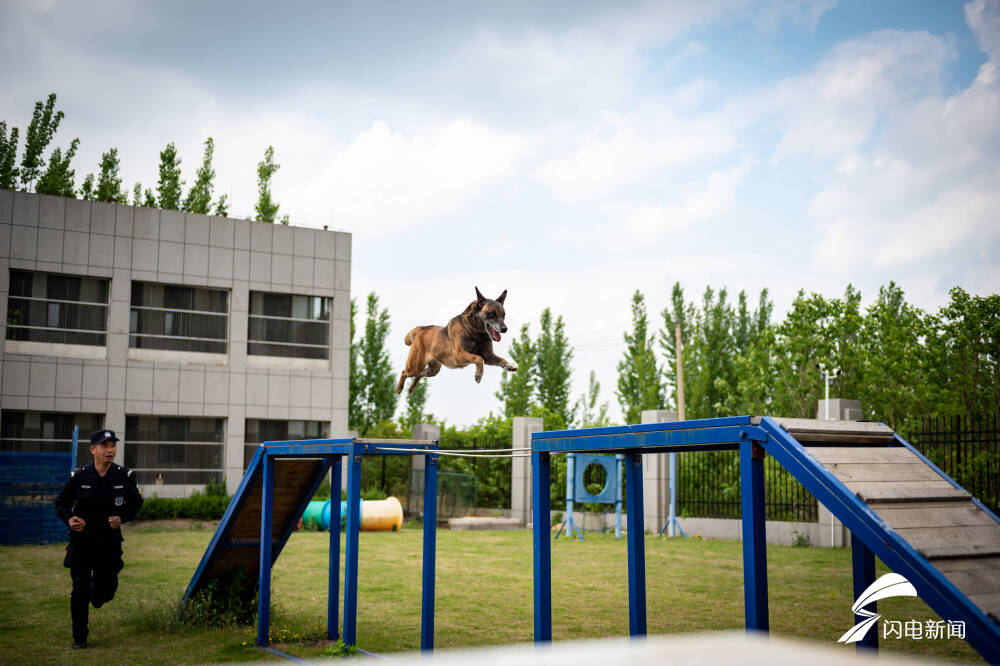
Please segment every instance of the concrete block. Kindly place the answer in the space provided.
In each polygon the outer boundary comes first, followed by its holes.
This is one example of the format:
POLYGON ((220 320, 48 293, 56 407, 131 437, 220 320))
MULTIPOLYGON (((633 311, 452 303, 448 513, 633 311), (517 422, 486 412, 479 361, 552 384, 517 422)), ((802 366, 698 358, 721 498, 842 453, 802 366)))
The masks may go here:
POLYGON ((2 383, 2 394, 5 403, 4 407, 7 408, 6 401, 9 398, 15 396, 27 396, 29 392, 30 373, 30 361, 18 361, 9 359, 4 361, 4 369, 2 383))
POLYGON ((83 366, 82 377, 82 393, 85 398, 104 400, 107 398, 108 390, 108 367, 101 365, 90 365, 88 364, 83 366))
POLYGON ((120 205, 103 202, 93 202, 91 210, 89 233, 97 233, 101 234, 114 235, 116 226, 117 209, 120 205))
POLYGON ((296 287, 307 289, 311 289, 313 285, 314 270, 313 259, 310 257, 293 257, 293 267, 292 284, 296 287))
POLYGON ((350 270, 351 264, 347 261, 342 261, 338 260, 335 264, 334 279, 334 288, 340 290, 350 290, 350 270))
MULTIPOLYGON (((36 252, 36 258, 42 261, 55 262, 61 262, 65 261, 63 252, 64 232, 60 230, 52 229, 38 229, 38 244, 36 252)), ((83 253, 75 252, 72 254, 73 260, 67 263, 73 263, 86 265, 87 261, 86 251, 87 249, 87 241, 84 241, 83 253)))
POLYGON ((31 365, 28 395, 33 396, 54 397, 56 389, 56 377, 57 367, 55 363, 45 362, 34 360, 31 365))
POLYGON ((332 325, 331 346, 335 349, 349 348, 350 340, 350 321, 339 319, 334 321, 332 325))
POLYGON ((80 402, 80 413, 105 413, 107 403, 105 400, 96 398, 83 398, 80 402))
POLYGON ((8 223, 0 222, 0 258, 9 258, 11 250, 11 239, 12 225, 8 223))
POLYGON ((155 275, 158 265, 158 241, 136 238, 132 242, 132 253, 131 262, 132 266, 143 271, 151 272, 155 275))
POLYGON ((179 275, 183 274, 184 270, 184 244, 170 241, 160 241, 158 249, 158 259, 157 270, 161 273, 171 273, 179 275))
POLYGON ((120 333, 116 330, 112 330, 111 322, 109 322, 109 333, 107 337, 108 358, 112 360, 113 363, 118 362, 123 362, 127 357, 129 341, 129 336, 124 333, 120 333))
POLYGON ((31 411, 55 411, 55 400, 54 396, 32 395, 28 397, 27 409, 31 411))
MULTIPOLYGON (((89 262, 89 247, 90 241, 88 233, 71 231, 66 231, 63 238, 64 246, 62 249, 62 259, 64 263, 82 265, 86 266, 89 262)), ((43 258, 41 255, 44 245, 42 241, 42 236, 40 233, 39 254, 39 258, 43 258)))
POLYGON ((213 404, 228 404, 229 392, 229 377, 227 372, 210 369, 206 369, 205 375, 204 388, 205 402, 213 404))
POLYGON ((15 225, 11 227, 11 240, 10 255, 11 259, 20 259, 35 262, 37 251, 38 229, 15 225))
POLYGON ((346 347, 331 350, 331 371, 335 378, 347 378, 349 375, 349 349, 346 347))
POLYGON ((138 239, 159 240, 160 236, 159 232, 160 214, 159 209, 153 208, 135 208, 133 220, 133 236, 138 239))
POLYGON ((334 268, 335 262, 332 260, 318 258, 314 260, 314 273, 313 284, 318 287, 323 287, 334 288, 334 268))
POLYGON ((192 417, 199 417, 204 416, 204 403, 198 402, 179 402, 177 406, 178 412, 179 414, 192 417))
POLYGON ((0 224, 12 224, 13 204, 14 191, 0 189, 0 224))
POLYGON ((315 257, 332 260, 336 258, 336 246, 337 236, 336 232, 328 231, 316 231, 315 257))
POLYGON ((345 232, 337 232, 336 249, 336 254, 335 258, 339 261, 351 261, 352 251, 352 234, 345 232))
POLYGON ((297 257, 314 257, 316 238, 317 233, 315 229, 304 227, 293 227, 294 231, 294 243, 293 254, 297 257))
POLYGON ((288 409, 288 418, 292 420, 312 420, 312 410, 308 407, 304 407, 290 406, 288 409))
POLYGON ((128 415, 149 415, 153 414, 152 402, 145 400, 138 400, 131 398, 125 399, 125 410, 128 415))
POLYGON ((184 271, 185 275, 207 276, 209 266, 208 245, 184 244, 184 271))
POLYGON ((238 221, 234 220, 234 249, 251 250, 251 232, 256 223, 244 221, 238 221))
MULTIPOLYGON (((265 252, 251 251, 249 276, 251 280, 261 283, 271 283, 271 255, 265 252)), ((234 278, 238 277, 234 274, 234 278)), ((290 285, 290 278, 288 283, 290 285)))
POLYGON ((125 396, 127 368, 124 365, 120 366, 111 365, 108 369, 108 400, 124 400, 125 396))
POLYGON ((67 201, 75 202, 75 200, 68 200, 67 198, 47 195, 40 195, 38 225, 41 228, 46 228, 63 229, 66 221, 66 213, 67 201))
POLYGON ((334 320, 350 320, 350 292, 346 290, 340 290, 335 292, 332 303, 331 313, 334 320))
POLYGON ((331 406, 347 407, 347 398, 349 391, 349 380, 346 376, 342 378, 334 378, 332 381, 332 386, 333 392, 331 406))
POLYGON ((266 411, 266 416, 268 419, 281 420, 285 420, 290 419, 290 411, 288 405, 280 405, 268 404, 266 411))
POLYGON ((119 235, 114 237, 114 268, 121 269, 127 269, 131 268, 132 250, 132 238, 129 236, 123 236, 119 235))
POLYGON ((248 340, 248 315, 244 312, 237 313, 233 312, 230 317, 230 340, 232 345, 242 345, 248 340))
POLYGON ((117 206, 115 213, 115 234, 119 236, 124 236, 131 237, 133 234, 133 221, 136 208, 129 206, 117 206))
POLYGON ((208 275, 214 278, 231 279, 233 272, 233 250, 228 248, 216 247, 210 247, 208 250, 208 275))
POLYGON ((247 384, 247 374, 234 372, 229 375, 229 399, 232 406, 238 405, 243 406, 248 405, 246 388, 247 384))
POLYGON ((205 399, 205 383, 206 375, 205 368, 182 366, 180 370, 179 380, 180 384, 179 393, 179 398, 181 402, 192 402, 203 403, 205 399))
POLYGON ((268 406, 280 406, 287 407, 290 403, 290 399, 289 395, 290 389, 290 377, 287 373, 279 371, 273 371, 269 373, 268 386, 268 406))
POLYGON ((191 244, 208 245, 209 242, 211 218, 206 215, 191 213, 186 213, 184 243, 191 244))
MULTIPOLYGON (((349 422, 348 415, 348 410, 345 406, 344 408, 335 408, 330 411, 330 432, 334 437, 333 433, 337 433, 341 436, 345 435, 348 431, 348 426, 349 422)), ((321 418, 315 420, 324 420, 321 418)))
POLYGON ((139 367, 130 363, 126 370, 125 395, 130 399, 146 401, 151 401, 153 396, 153 377, 154 371, 153 367, 146 365, 139 367))
POLYGON ((247 313, 249 308, 249 290, 246 282, 235 282, 230 292, 230 312, 234 313, 238 312, 243 313, 247 313))
POLYGON ((250 249, 253 251, 266 252, 270 253, 273 247, 272 243, 274 224, 257 222, 252 224, 250 229, 251 235, 251 240, 250 249))
POLYGON ((209 242, 210 246, 233 249, 234 245, 234 221, 224 217, 218 216, 211 216, 209 223, 209 242))
MULTIPOLYGON (((131 297, 131 275, 129 271, 124 269, 116 269, 113 273, 113 278, 110 287, 110 292, 109 297, 112 302, 123 302, 127 310, 131 297)), ((128 332, 127 324, 121 332, 128 332)))
POLYGON ((232 276, 234 280, 248 280, 250 275, 250 251, 246 250, 235 250, 234 254, 232 270, 232 276))
POLYGON ((183 243, 185 234, 185 213, 182 211, 170 210, 161 210, 160 214, 159 233, 159 239, 162 241, 167 241, 183 243))
POLYGON ((328 376, 316 376, 320 374, 315 372, 311 378, 310 403, 309 403, 312 408, 320 409, 329 408, 332 403, 333 379, 328 376))
POLYGON ((288 401, 290 406, 309 408, 311 405, 310 393, 311 395, 311 378, 309 373, 294 372, 290 377, 290 385, 288 401))
POLYGON ((54 400, 53 410, 57 412, 79 413, 81 410, 81 398, 79 397, 72 398, 56 397, 54 400))
POLYGON ((13 212, 12 223, 16 225, 32 227, 38 227, 40 199, 39 195, 20 192, 15 192, 13 200, 13 212))
POLYGON ((157 364, 154 369, 153 378, 153 399, 154 403, 171 403, 176 404, 179 399, 179 368, 157 364))
POLYGON ((115 243, 116 239, 113 235, 95 234, 89 234, 88 264, 93 267, 110 268, 114 266, 116 244, 115 243))
POLYGON ((292 258, 290 255, 278 254, 272 254, 271 271, 271 282, 276 285, 291 286, 292 282, 292 258))
POLYGON ((294 246, 294 235, 295 231, 293 227, 274 223, 272 231, 272 250, 274 253, 287 254, 293 254, 294 246))
POLYGON ((91 229, 92 208, 95 202, 72 199, 67 201, 65 212, 65 230, 85 233, 89 233, 91 229))
POLYGON ((249 370, 246 375, 246 397, 245 404, 248 406, 266 406, 268 398, 268 377, 266 371, 257 371, 249 370))
POLYGON ((55 394, 57 398, 73 398, 80 399, 83 394, 83 386, 82 382, 83 374, 83 368, 82 363, 65 360, 61 360, 57 365, 56 384, 56 390, 55 394))

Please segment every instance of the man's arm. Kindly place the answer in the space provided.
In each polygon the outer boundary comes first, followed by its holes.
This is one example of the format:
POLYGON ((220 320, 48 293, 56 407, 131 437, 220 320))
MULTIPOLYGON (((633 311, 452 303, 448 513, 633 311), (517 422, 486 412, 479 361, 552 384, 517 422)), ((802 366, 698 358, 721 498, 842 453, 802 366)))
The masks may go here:
POLYGON ((70 526, 70 521, 73 516, 73 505, 76 498, 76 472, 73 472, 70 476, 55 501, 55 509, 56 513, 63 522, 70 526))
POLYGON ((122 522, 128 522, 134 520, 143 502, 143 499, 133 472, 132 470, 128 470, 125 483, 126 489, 126 500, 122 508, 120 516, 122 522))

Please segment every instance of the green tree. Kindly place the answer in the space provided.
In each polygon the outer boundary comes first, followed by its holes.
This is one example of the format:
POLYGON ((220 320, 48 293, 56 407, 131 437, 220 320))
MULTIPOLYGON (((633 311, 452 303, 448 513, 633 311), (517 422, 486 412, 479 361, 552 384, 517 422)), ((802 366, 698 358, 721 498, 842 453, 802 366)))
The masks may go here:
POLYGON ((496 393, 496 397, 503 403, 503 412, 506 417, 525 416, 531 413, 535 390, 537 369, 536 364, 536 351, 535 346, 530 337, 528 324, 524 324, 521 329, 519 338, 512 341, 509 350, 513 363, 518 366, 518 371, 514 373, 503 372, 501 376, 499 389, 496 393))
POLYGON ((143 194, 142 187, 140 182, 136 182, 132 189, 132 205, 136 207, 142 206, 143 202, 143 194))
POLYGON ((93 173, 88 173, 83 182, 81 188, 80 195, 83 200, 94 200, 95 196, 95 179, 93 173))
POLYGON ((229 211, 228 194, 222 194, 217 201, 215 207, 214 211, 214 215, 219 216, 227 216, 229 211))
POLYGON ((364 419, 363 407, 364 399, 364 377, 362 377, 360 356, 361 342, 356 340, 356 326, 355 322, 358 310, 356 301, 353 297, 350 302, 350 334, 349 357, 349 391, 348 414, 349 427, 360 432, 361 425, 364 419))
POLYGON ((152 189, 146 188, 143 194, 144 199, 142 204, 144 207, 155 208, 157 205, 157 200, 155 195, 152 189))
POLYGON ((573 421, 573 414, 569 404, 571 385, 571 364, 573 353, 565 333, 565 327, 562 316, 558 316, 554 322, 549 308, 545 308, 541 314, 539 335, 535 344, 537 376, 537 397, 539 405, 546 412, 546 427, 550 429, 564 428, 573 421))
POLYGON ((682 349, 684 356, 682 360, 685 373, 689 373, 692 366, 689 358, 687 349, 694 334, 694 328, 697 322, 696 312, 693 304, 685 303, 684 292, 679 282, 675 282, 672 288, 670 303, 661 313, 664 325, 659 335, 659 344, 664 356, 664 375, 666 382, 666 404, 677 408, 676 336, 676 329, 679 324, 681 328, 682 349))
POLYGON ((379 309, 379 301, 377 295, 373 292, 368 295, 367 312, 364 335, 360 342, 359 357, 359 372, 362 379, 361 390, 360 421, 357 425, 361 436, 365 436, 371 429, 392 418, 397 404, 397 396, 395 392, 395 377, 386 346, 386 341, 390 328, 390 319, 386 309, 379 309))
POLYGON ((792 309, 776 329, 775 354, 776 369, 772 408, 776 414, 782 416, 814 418, 818 399, 823 398, 823 388, 817 364, 830 363, 832 348, 827 330, 830 312, 830 304, 819 294, 806 295, 801 289, 792 305, 792 309))
POLYGON ((75 197, 75 171, 70 168, 71 161, 75 155, 79 144, 79 139, 77 138, 72 141, 64 156, 60 148, 56 147, 51 155, 47 169, 39 179, 36 189, 37 193, 66 197, 75 197))
POLYGON ((657 364, 654 348, 654 335, 649 328, 644 296, 637 289, 632 298, 632 331, 624 333, 624 339, 626 346, 622 360, 618 364, 617 395, 626 423, 640 423, 642 410, 663 408, 664 388, 660 370, 657 364))
POLYGON ((212 167, 212 163, 214 155, 214 140, 209 136, 204 143, 205 148, 202 165, 196 171, 195 180, 184 202, 183 208, 188 211, 200 214, 208 214, 211 208, 213 184, 216 173, 212 167))
POLYGON ((122 188, 122 179, 120 175, 120 165, 117 148, 112 148, 102 154, 99 174, 96 188, 95 199, 99 201, 117 203, 127 203, 127 197, 122 188))
POLYGON ((406 411, 404 415, 404 425, 408 427, 412 432, 414 425, 420 423, 426 423, 430 421, 430 415, 425 411, 428 395, 428 389, 429 383, 425 380, 418 382, 414 390, 406 392, 406 411))
POLYGON ((20 175, 22 186, 26 191, 30 191, 33 183, 40 174, 43 163, 42 154, 50 142, 64 114, 62 111, 55 112, 56 93, 51 93, 44 105, 41 101, 36 102, 31 121, 27 129, 25 146, 20 169, 20 175))
POLYGON ((587 392, 581 395, 574 410, 578 420, 578 426, 582 428, 605 426, 611 424, 608 415, 609 407, 608 402, 598 403, 600 394, 601 383, 597 381, 595 371, 590 370, 587 392))
POLYGON ((178 156, 175 145, 171 141, 160 154, 159 175, 157 188, 158 200, 158 207, 165 210, 180 210, 182 193, 184 182, 181 178, 181 160, 178 156))
POLYGON ((19 175, 19 171, 16 166, 16 156, 18 144, 19 132, 18 127, 11 127, 8 135, 6 121, 0 121, 0 189, 6 189, 11 190, 15 189, 19 175))
POLYGON ((257 169, 259 198, 255 207, 257 221, 273 223, 277 216, 280 207, 278 203, 273 200, 271 189, 271 180, 275 172, 280 169, 280 165, 274 162, 274 153, 273 146, 268 146, 265 152, 264 160, 258 163, 257 169))

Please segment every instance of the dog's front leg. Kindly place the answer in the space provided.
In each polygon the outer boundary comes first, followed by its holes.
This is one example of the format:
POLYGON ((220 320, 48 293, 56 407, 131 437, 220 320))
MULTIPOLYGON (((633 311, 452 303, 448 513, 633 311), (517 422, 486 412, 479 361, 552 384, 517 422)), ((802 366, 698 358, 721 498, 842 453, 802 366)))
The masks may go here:
POLYGON ((518 366, 495 354, 491 351, 483 352, 483 359, 486 364, 502 367, 503 369, 511 372, 515 372, 518 370, 518 366))
POLYGON ((466 352, 463 350, 456 353, 456 359, 462 366, 470 364, 476 364, 475 382, 480 383, 484 372, 484 362, 483 358, 477 355, 466 352))

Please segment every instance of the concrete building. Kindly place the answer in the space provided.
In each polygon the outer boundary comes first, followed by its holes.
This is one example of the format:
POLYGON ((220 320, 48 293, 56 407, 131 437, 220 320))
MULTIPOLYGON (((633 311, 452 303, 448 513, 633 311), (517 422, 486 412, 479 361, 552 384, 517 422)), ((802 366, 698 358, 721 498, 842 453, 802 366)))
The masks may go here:
POLYGON ((120 435, 119 462, 135 469, 148 495, 183 496, 211 481, 225 482, 229 492, 234 491, 253 449, 264 440, 346 435, 348 401, 351 234, 0 190, 0 310, 6 313, 0 357, 0 450, 65 450, 74 423, 82 430, 81 462, 90 461, 86 437, 99 426, 115 429, 120 435))

